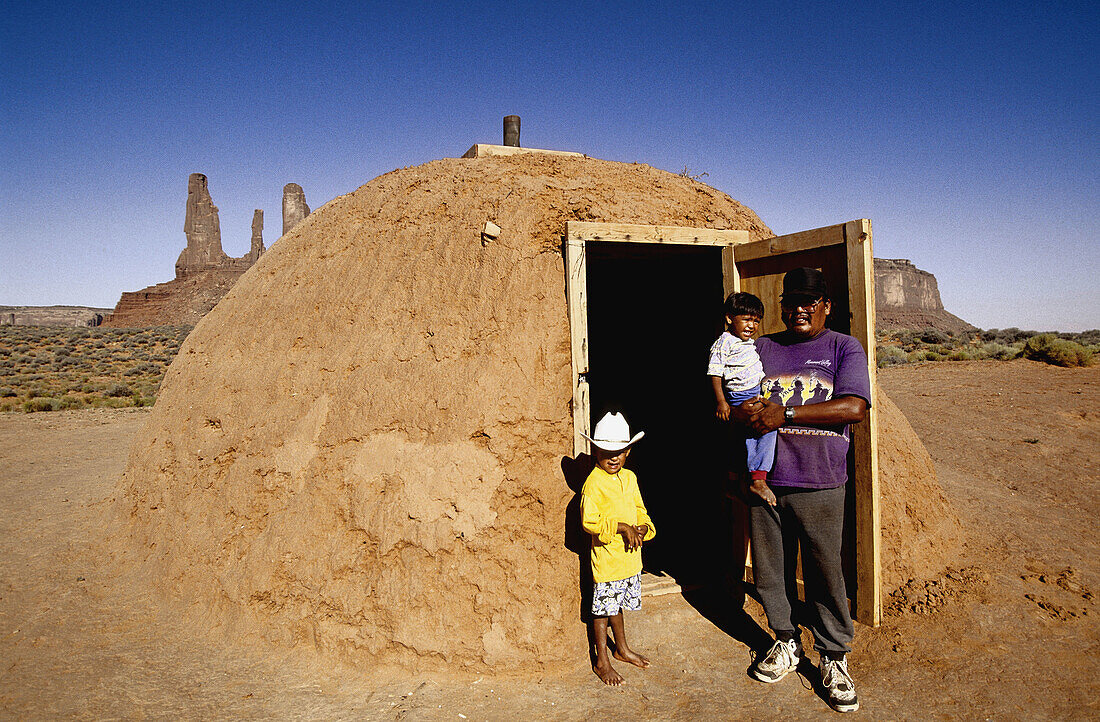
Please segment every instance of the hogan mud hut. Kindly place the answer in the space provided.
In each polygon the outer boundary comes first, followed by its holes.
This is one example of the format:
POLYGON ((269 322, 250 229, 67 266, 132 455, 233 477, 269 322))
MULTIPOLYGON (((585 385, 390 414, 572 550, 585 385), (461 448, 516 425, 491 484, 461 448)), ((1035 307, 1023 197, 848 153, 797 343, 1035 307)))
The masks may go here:
MULTIPOLYGON (((191 334, 168 372, 147 426, 135 442, 117 501, 119 522, 132 562, 161 593, 199 605, 211 623, 280 645, 305 645, 357 664, 533 670, 583 658, 586 640, 579 573, 587 564, 572 535, 575 474, 571 346, 563 236, 566 222, 579 220, 743 230, 752 241, 774 236, 754 212, 712 187, 644 165, 609 162, 576 155, 522 154, 439 160, 386 174, 314 211, 259 259, 191 334)), ((662 541, 650 563, 687 577, 692 570, 674 568, 678 541, 704 517, 720 513, 726 479, 703 461, 709 481, 690 491, 687 504, 672 502, 684 481, 667 473, 685 441, 714 435, 686 412, 706 388, 701 367, 716 319, 697 312, 721 303, 693 273, 691 253, 653 261, 642 252, 625 258, 592 254, 589 263, 631 270, 632 276, 605 275, 603 321, 589 333, 612 342, 599 375, 625 369, 676 417, 640 411, 636 422, 648 435, 638 450, 639 474, 662 541), (672 359, 667 348, 680 348, 688 361, 672 359)), ((936 571, 958 531, 925 451, 895 406, 879 394, 883 583, 887 592, 914 576, 936 571)))

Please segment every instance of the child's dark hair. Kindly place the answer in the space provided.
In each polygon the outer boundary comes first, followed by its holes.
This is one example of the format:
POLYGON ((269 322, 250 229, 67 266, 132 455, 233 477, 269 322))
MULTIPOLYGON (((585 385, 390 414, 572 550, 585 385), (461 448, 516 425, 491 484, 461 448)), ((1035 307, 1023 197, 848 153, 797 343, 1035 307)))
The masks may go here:
POLYGON ((756 296, 750 293, 738 292, 729 295, 726 300, 724 310, 726 316, 732 317, 740 315, 755 316, 762 319, 764 316, 764 306, 761 300, 756 296))

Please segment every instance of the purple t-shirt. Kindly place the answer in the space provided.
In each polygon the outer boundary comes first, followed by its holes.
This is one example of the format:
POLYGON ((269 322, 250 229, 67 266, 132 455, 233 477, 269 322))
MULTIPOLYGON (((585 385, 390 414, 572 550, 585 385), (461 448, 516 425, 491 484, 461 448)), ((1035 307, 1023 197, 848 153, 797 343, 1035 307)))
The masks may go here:
MULTIPOLYGON (((762 383, 762 396, 787 407, 817 403, 844 396, 857 396, 871 403, 870 387, 866 353, 857 338, 826 329, 814 339, 803 341, 787 331, 758 339, 756 346, 766 375, 762 383)), ((847 482, 847 454, 849 446, 849 425, 829 427, 788 425, 779 428, 774 465, 767 483, 779 486, 825 489, 841 486, 847 482)))

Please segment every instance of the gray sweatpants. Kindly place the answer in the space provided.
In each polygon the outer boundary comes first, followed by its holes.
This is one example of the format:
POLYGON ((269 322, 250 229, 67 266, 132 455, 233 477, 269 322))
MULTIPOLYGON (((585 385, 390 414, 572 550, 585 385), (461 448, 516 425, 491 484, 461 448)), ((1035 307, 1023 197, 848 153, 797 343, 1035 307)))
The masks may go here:
POLYGON ((754 582, 772 630, 776 632, 797 631, 792 616, 792 600, 798 601, 795 583, 796 551, 801 542, 805 597, 812 617, 807 621, 815 639, 815 649, 821 652, 849 652, 854 632, 847 599, 841 556, 845 509, 845 487, 822 490, 805 490, 773 486, 778 505, 772 507, 762 502, 753 504, 751 511, 751 551, 754 582))

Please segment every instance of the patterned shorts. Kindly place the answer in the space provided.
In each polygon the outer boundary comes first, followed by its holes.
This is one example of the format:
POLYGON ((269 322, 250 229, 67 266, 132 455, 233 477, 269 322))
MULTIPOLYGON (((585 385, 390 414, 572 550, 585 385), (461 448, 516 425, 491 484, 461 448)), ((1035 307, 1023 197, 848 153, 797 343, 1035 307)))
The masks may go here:
POLYGON ((597 617, 614 616, 622 610, 639 610, 641 605, 641 595, 640 573, 626 579, 604 582, 595 582, 592 606, 592 615, 597 617))

